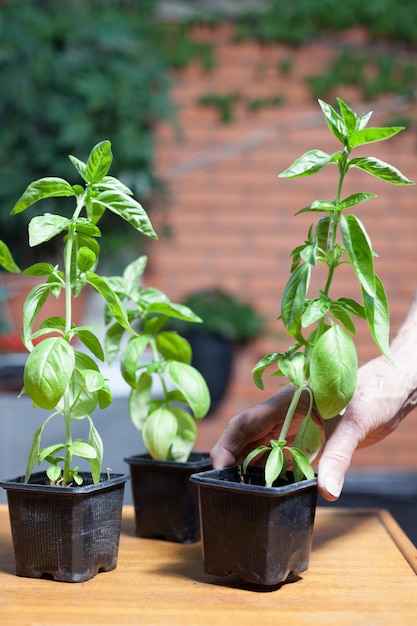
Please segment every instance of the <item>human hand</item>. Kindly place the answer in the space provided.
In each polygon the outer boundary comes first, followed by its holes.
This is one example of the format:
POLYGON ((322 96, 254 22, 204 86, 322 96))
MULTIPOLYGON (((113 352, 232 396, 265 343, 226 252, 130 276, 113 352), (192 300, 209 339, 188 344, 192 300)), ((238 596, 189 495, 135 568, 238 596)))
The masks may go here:
MULTIPOLYGON (((417 403, 417 391, 406 384, 400 367, 393 364, 384 357, 380 357, 371 361, 359 369, 356 391, 343 416, 339 416, 330 420, 321 420, 317 414, 313 416, 323 429, 325 441, 318 468, 318 491, 326 500, 334 500, 338 498, 342 490, 344 478, 349 467, 355 449, 371 445, 381 440, 394 430, 405 416, 417 403)), ((277 438, 293 393, 293 388, 289 386, 264 402, 248 409, 231 419, 225 430, 211 451, 211 458, 214 467, 219 468, 242 462, 248 453, 257 446, 263 444, 268 445, 270 439, 277 438)), ((287 444, 291 446, 297 427, 307 411, 308 394, 302 396, 288 434, 287 444)))

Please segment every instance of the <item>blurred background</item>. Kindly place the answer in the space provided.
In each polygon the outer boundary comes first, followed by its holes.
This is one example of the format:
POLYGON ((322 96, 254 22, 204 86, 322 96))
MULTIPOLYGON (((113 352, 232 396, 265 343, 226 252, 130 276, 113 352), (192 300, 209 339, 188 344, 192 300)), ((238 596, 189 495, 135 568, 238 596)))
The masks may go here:
MULTIPOLYGON (((276 379, 266 377, 266 391, 259 391, 252 381, 251 368, 266 353, 284 350, 288 345, 278 320, 281 294, 288 278, 291 250, 306 239, 311 217, 293 214, 317 198, 332 200, 336 191, 336 169, 295 181, 278 179, 278 174, 309 148, 338 149, 325 124, 317 98, 333 103, 339 95, 358 113, 374 111, 371 125, 404 125, 407 129, 389 142, 373 145, 373 155, 398 167, 408 178, 416 179, 417 4, 412 0, 352 0, 348 3, 308 0, 211 0, 1 0, 0 5, 0 180, 0 233, 24 267, 36 259, 27 246, 25 224, 7 216, 30 180, 47 175, 59 175, 76 184, 68 153, 85 161, 92 146, 105 138, 112 142, 114 157, 113 173, 131 187, 149 213, 160 240, 146 242, 108 224, 102 271, 113 275, 138 254, 149 255, 146 283, 162 289, 174 301, 201 298, 210 333, 227 340, 229 352, 210 359, 217 371, 226 363, 231 371, 221 372, 221 388, 208 418, 200 423, 197 449, 210 449, 231 417, 278 390, 276 379), (216 294, 214 323, 204 296, 216 294)), ((416 187, 392 187, 357 171, 346 181, 345 194, 360 190, 378 194, 378 198, 362 206, 360 215, 380 256, 375 265, 387 291, 392 314, 392 336, 405 318, 417 287, 416 224, 416 187)), ((355 471, 366 467, 374 494, 382 485, 417 507, 417 425, 414 411, 387 440, 354 455, 352 485, 356 481, 355 471)), ((0 275, 1 344, 4 357, 18 349, 16 316, 10 313, 16 288, 0 275)), ((357 342, 361 364, 378 354, 366 329, 358 323, 357 342)), ((14 373, 7 359, 2 387, 3 423, 16 392, 8 380, 14 373)), ((357 298, 355 280, 346 272, 342 294, 357 298)), ((126 428, 131 447, 136 433, 126 417, 126 428)), ((97 315, 93 303, 86 302, 85 318, 97 315)), ((116 448, 110 446, 108 455, 116 457, 116 448)), ((116 390, 123 404, 124 390, 116 390)))

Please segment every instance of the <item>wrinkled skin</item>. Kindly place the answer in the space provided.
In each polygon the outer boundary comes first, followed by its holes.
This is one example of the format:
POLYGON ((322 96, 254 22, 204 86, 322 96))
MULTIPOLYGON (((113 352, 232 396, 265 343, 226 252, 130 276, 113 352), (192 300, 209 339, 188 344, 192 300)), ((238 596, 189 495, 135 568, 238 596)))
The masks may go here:
MULTIPOLYGON (((345 477, 355 450, 375 444, 391 433, 417 404, 417 307, 415 301, 407 318, 392 344, 391 351, 393 362, 382 356, 370 361, 359 369, 355 393, 344 414, 330 420, 322 420, 316 413, 313 417, 321 426, 324 436, 324 445, 321 451, 318 468, 318 490, 324 498, 331 501, 339 498, 345 477)), ((211 452, 213 467, 220 468, 242 462, 249 451, 261 444, 268 445, 270 440, 278 437, 284 417, 292 396, 293 389, 289 386, 264 402, 248 409, 232 418, 211 452)), ((308 399, 306 395, 301 398, 286 441, 291 445, 296 430, 306 411, 308 399)))

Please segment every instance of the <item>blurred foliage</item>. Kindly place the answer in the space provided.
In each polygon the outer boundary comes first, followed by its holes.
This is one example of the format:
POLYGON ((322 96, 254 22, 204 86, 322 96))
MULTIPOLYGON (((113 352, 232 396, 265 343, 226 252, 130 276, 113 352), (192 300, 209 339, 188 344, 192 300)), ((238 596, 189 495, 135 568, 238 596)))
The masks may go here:
POLYGON ((366 3, 362 0, 349 0, 349 2, 339 2, 335 0, 296 0, 270 0, 270 8, 264 11, 255 9, 244 12, 237 20, 236 35, 238 39, 255 39, 264 43, 281 42, 293 45, 299 45, 318 37, 325 32, 336 32, 360 25, 365 27, 374 39, 386 39, 407 44, 417 43, 417 3, 413 0, 370 0, 366 3))
MULTIPOLYGON (((0 147, 0 227, 1 237, 10 245, 18 261, 24 265, 35 260, 22 238, 30 211, 19 219, 8 220, 9 212, 30 181, 48 175, 52 171, 75 183, 73 169, 66 155, 75 153, 85 160, 91 145, 105 139, 110 139, 118 166, 117 176, 131 188, 139 201, 146 201, 146 210, 150 209, 162 188, 154 170, 154 129, 159 120, 173 120, 174 108, 170 98, 170 68, 182 67, 192 58, 199 58, 204 67, 209 68, 212 61, 209 46, 191 42, 183 25, 165 25, 152 18, 155 0, 2 0, 0 12, 0 80, 2 87, 0 99, 1 138, 0 147)), ((116 234, 126 247, 123 231, 116 234)), ((48 210, 53 211, 52 201, 48 210)))

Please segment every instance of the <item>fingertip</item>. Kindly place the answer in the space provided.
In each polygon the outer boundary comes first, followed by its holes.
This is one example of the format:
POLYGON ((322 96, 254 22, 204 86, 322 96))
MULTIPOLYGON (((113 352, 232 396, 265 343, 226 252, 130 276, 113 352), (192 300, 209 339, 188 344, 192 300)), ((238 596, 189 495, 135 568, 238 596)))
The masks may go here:
POLYGON ((342 491, 343 483, 339 480, 333 476, 326 476, 322 482, 319 482, 319 492, 323 497, 325 499, 329 501, 334 501, 338 499, 342 491))

